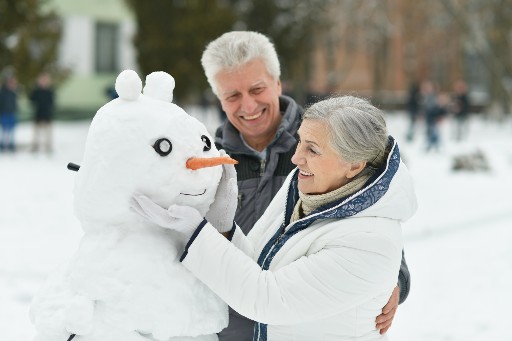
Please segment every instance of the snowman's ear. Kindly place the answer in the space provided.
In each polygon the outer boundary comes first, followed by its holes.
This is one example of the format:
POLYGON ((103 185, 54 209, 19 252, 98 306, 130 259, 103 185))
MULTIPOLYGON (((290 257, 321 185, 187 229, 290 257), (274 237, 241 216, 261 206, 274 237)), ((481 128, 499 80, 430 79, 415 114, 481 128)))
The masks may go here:
POLYGON ((116 80, 115 87, 116 91, 121 99, 133 101, 137 100, 141 93, 142 87, 142 82, 136 72, 132 70, 123 70, 119 75, 116 80))
POLYGON ((173 96, 173 91, 175 86, 175 82, 173 77, 167 73, 162 71, 150 73, 146 78, 146 82, 143 91, 144 95, 155 99, 162 100, 168 102, 172 102, 173 96))

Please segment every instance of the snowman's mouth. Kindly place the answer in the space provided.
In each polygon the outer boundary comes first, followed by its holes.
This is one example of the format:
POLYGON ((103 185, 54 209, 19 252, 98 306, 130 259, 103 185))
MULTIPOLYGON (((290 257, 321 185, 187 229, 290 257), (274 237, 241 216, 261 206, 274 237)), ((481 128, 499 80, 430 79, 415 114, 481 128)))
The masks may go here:
POLYGON ((204 194, 205 194, 206 190, 205 188, 203 192, 198 194, 185 193, 181 193, 179 194, 190 196, 200 196, 204 194))

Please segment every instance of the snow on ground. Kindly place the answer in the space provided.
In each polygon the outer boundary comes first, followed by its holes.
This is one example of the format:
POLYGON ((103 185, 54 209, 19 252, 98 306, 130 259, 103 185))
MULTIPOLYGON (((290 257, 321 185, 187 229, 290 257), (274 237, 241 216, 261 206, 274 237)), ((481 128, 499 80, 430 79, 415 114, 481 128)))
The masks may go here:
MULTIPOLYGON (((417 214, 404 225, 406 259, 411 273, 411 291, 408 299, 398 310, 396 320, 390 331, 390 340, 457 340, 472 341, 495 340, 512 340, 507 326, 511 316, 512 296, 512 219, 511 182, 512 166, 512 125, 510 121, 501 124, 473 119, 469 139, 461 143, 455 143, 449 139, 452 126, 446 121, 443 126, 444 146, 439 154, 425 154, 423 139, 412 144, 401 143, 402 151, 415 180, 419 206, 417 214), (492 169, 488 172, 451 172, 453 156, 477 151, 481 150, 487 157, 492 169)), ((403 139, 406 124, 405 120, 390 119, 390 127, 393 134, 403 139)))
MULTIPOLYGON (((412 143, 407 143, 404 138, 408 122, 403 114, 397 113, 387 115, 390 132, 399 142, 402 154, 415 179, 419 205, 418 213, 404 225, 406 258, 412 275, 412 288, 408 300, 400 306, 394 323, 389 333, 390 340, 406 341, 449 340, 512 340, 507 327, 512 303, 512 204, 509 194, 512 190, 512 122, 494 123, 475 118, 471 122, 469 140, 457 143, 450 139, 452 124, 448 119, 442 127, 443 147, 439 153, 424 153, 423 126, 418 127, 418 138, 412 143), (489 172, 451 172, 453 155, 472 152, 481 149, 488 158, 492 168, 489 172)), ((16 138, 21 148, 17 154, 0 154, 0 341, 29 341, 34 334, 28 315, 28 308, 32 298, 48 274, 72 255, 77 247, 82 233, 78 220, 73 216, 72 191, 75 173, 66 169, 67 162, 80 163, 89 122, 56 122, 54 126, 55 152, 51 155, 28 153, 32 129, 29 123, 19 125, 16 138)), ((205 115, 198 109, 192 109, 192 114, 204 122, 212 133, 219 120, 214 109, 205 115)))

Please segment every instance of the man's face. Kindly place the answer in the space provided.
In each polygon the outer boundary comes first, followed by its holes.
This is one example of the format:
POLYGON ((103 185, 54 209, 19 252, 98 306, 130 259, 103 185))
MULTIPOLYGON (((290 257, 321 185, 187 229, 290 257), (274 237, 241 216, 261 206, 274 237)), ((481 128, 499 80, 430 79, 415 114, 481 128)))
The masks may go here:
POLYGON ((279 97, 282 92, 280 80, 274 80, 268 73, 263 62, 258 59, 249 62, 236 70, 222 70, 215 76, 219 99, 228 119, 242 135, 248 144, 255 149, 259 150, 263 150, 273 139, 281 120, 281 116, 279 108, 279 97))

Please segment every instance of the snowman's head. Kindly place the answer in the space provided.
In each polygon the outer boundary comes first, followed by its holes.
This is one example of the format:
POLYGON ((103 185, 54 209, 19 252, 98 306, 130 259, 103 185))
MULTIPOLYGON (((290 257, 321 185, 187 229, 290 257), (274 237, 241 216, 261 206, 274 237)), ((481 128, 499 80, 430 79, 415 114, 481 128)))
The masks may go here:
POLYGON ((175 80, 166 72, 155 72, 147 76, 145 86, 142 94, 142 83, 135 71, 125 70, 116 79, 116 90, 119 97, 104 105, 97 113, 92 122, 87 139, 84 158, 76 179, 74 195, 75 213, 82 222, 94 222, 94 224, 83 224, 86 230, 88 225, 95 226, 116 223, 125 223, 138 218, 129 208, 130 198, 135 191, 146 194, 163 207, 177 204, 193 206, 204 216, 213 201, 222 172, 222 165, 198 168, 191 166, 199 158, 214 158, 220 156, 205 126, 176 105, 171 103, 175 80))

